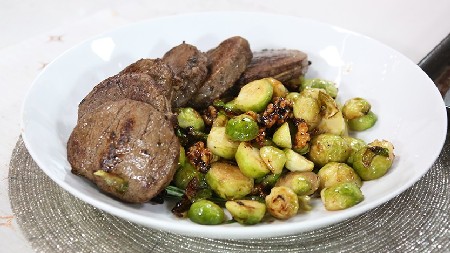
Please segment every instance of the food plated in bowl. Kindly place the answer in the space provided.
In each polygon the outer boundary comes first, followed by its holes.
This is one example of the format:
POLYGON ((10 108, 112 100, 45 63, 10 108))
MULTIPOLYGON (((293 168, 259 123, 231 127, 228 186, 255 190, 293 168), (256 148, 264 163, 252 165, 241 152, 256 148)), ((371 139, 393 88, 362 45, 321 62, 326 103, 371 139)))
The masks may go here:
POLYGON ((445 138, 446 124, 445 112, 442 101, 432 83, 420 69, 399 53, 371 39, 351 32, 314 21, 275 15, 248 13, 205 13, 163 18, 127 26, 95 37, 70 50, 54 61, 36 80, 24 106, 24 140, 33 157, 41 168, 56 182, 71 193, 85 201, 111 213, 135 222, 155 228, 193 236, 202 236, 218 238, 244 238, 280 236, 308 230, 337 222, 364 212, 386 201, 400 193, 421 177, 433 163, 439 153, 445 138), (248 40, 254 52, 266 49, 296 49, 307 53, 311 63, 306 78, 323 78, 338 83, 340 103, 357 95, 368 99, 379 118, 374 127, 356 136, 368 142, 377 139, 386 139, 394 143, 396 159, 391 170, 382 178, 366 183, 361 187, 365 200, 352 208, 341 211, 326 211, 319 200, 312 202, 313 211, 282 221, 246 226, 234 223, 214 226, 203 226, 173 216, 171 212, 174 203, 169 201, 162 205, 144 204, 126 204, 103 194, 85 180, 70 173, 71 167, 67 160, 66 143, 77 121, 78 104, 99 82, 119 72, 132 63, 142 58, 158 58, 173 47, 185 41, 204 51, 214 47, 225 39, 239 34, 248 40), (420 105, 414 101, 425 101, 420 105), (197 29, 186 29, 192 26, 197 29), (402 95, 411 92, 407 97, 402 95))

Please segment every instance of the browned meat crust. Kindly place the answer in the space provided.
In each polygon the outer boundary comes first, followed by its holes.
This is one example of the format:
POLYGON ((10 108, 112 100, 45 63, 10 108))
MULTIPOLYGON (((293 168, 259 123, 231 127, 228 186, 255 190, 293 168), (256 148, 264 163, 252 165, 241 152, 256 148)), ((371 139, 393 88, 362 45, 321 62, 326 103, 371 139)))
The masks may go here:
POLYGON ((235 36, 225 40, 215 48, 207 52, 208 61, 209 75, 202 86, 189 104, 195 108, 205 108, 215 100, 221 97, 225 92, 231 88, 245 70, 252 59, 252 52, 249 44, 247 40, 239 36, 235 36))
POLYGON ((207 63, 207 58, 205 54, 201 52, 194 46, 186 43, 183 43, 173 48, 164 55, 162 59, 172 70, 174 74, 174 80, 172 88, 174 93, 172 100, 172 108, 184 107, 201 86, 208 74, 207 63))
MULTIPOLYGON (((292 50, 282 49, 280 50, 265 50, 254 52, 252 60, 248 67, 236 83, 238 89, 250 82, 256 80, 268 77, 271 77, 281 82, 285 85, 289 85, 288 81, 304 75, 308 68, 308 58, 306 54, 298 50, 292 50)), ((287 87, 293 90, 298 90, 298 87, 287 87)))
POLYGON ((178 140, 168 119, 161 112, 151 105, 137 101, 126 99, 117 101, 109 101, 82 117, 73 131, 67 144, 68 159, 72 167, 72 172, 87 178, 92 181, 103 191, 126 202, 137 203, 147 202, 161 191, 170 183, 176 170, 180 147, 178 140), (109 184, 101 177, 94 175, 97 170, 102 170, 127 181, 128 185, 126 191, 121 192, 109 184))

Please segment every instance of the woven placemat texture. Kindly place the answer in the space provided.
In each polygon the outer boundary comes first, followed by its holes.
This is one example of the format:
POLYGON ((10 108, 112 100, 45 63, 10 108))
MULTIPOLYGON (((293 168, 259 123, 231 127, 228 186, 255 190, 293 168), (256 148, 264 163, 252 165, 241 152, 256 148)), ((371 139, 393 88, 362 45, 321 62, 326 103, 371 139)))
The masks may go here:
POLYGON ((181 236, 144 227, 113 216, 81 201, 64 190, 43 173, 32 159, 20 137, 13 152, 9 172, 9 192, 11 204, 21 230, 37 252, 216 252, 450 252, 450 141, 447 141, 440 156, 433 166, 423 178, 402 194, 388 202, 364 214, 337 224, 313 231, 285 237, 247 240, 222 240, 181 236))

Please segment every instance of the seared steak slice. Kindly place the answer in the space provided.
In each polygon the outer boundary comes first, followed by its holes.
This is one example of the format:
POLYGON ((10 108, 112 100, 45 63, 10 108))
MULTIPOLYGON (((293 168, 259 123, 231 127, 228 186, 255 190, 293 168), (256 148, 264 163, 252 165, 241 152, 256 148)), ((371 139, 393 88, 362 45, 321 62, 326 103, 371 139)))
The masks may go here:
POLYGON ((124 201, 134 203, 142 203, 148 201, 159 193, 170 183, 176 170, 180 147, 178 140, 169 121, 162 112, 149 104, 127 99, 116 101, 107 101, 101 106, 81 117, 71 135, 67 144, 68 160, 72 167, 72 172, 93 181, 101 190, 124 201), (107 175, 119 180, 109 180, 97 172, 106 172, 107 175), (117 185, 122 181, 127 184, 117 185))
POLYGON ((171 110, 170 100, 167 96, 170 92, 170 87, 162 86, 168 84, 168 81, 160 82, 148 74, 142 73, 129 73, 125 72, 106 79, 95 86, 93 90, 83 99, 79 105, 78 114, 78 120, 87 113, 92 111, 107 102, 121 100, 125 98, 144 102, 153 106, 162 112, 170 112, 171 110))
POLYGON ((207 58, 205 54, 200 51, 194 46, 183 42, 183 43, 173 48, 164 55, 162 59, 172 70, 174 74, 174 80, 172 88, 174 93, 172 99, 172 108, 184 107, 187 103, 202 85, 208 73, 207 64, 207 58))
POLYGON ((225 40, 215 48, 207 52, 208 61, 209 75, 202 86, 189 104, 193 107, 198 108, 204 108, 211 104, 216 99, 220 98, 227 90, 231 88, 245 70, 252 59, 252 52, 249 44, 247 40, 239 36, 235 36, 225 40))
POLYGON ((304 75, 308 68, 308 61, 307 54, 298 50, 288 50, 284 49, 282 50, 264 50, 256 52, 253 55, 252 61, 237 82, 237 89, 239 89, 246 84, 252 81, 268 77, 274 78, 286 85, 288 89, 298 91, 298 87, 292 87, 288 81, 292 80, 304 75))
POLYGON ((170 100, 172 97, 173 89, 172 91, 173 81, 173 73, 170 67, 161 60, 163 59, 141 59, 131 64, 119 73, 119 75, 129 73, 137 73, 148 74, 155 82, 157 87, 160 87, 159 91, 170 100))

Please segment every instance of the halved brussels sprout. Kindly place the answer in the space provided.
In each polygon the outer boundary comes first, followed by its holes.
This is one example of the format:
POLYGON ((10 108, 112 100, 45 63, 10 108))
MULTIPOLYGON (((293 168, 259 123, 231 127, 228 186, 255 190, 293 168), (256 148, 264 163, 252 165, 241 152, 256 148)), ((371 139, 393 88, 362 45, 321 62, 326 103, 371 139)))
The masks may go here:
POLYGON ((273 87, 270 81, 266 78, 264 79, 256 80, 249 83, 243 86, 240 91, 237 97, 235 98, 234 103, 238 109, 243 112, 253 111, 258 113, 264 111, 264 110, 272 98, 273 92, 273 87))
POLYGON ((353 206, 361 202, 364 198, 360 188, 353 183, 347 183, 342 183, 326 188, 322 189, 321 194, 321 198, 324 205, 326 209, 331 211, 338 210, 342 210, 353 206))
POLYGON ((351 167, 344 163, 331 162, 328 163, 319 170, 318 175, 320 183, 320 189, 330 187, 341 183, 348 182, 353 183, 359 187, 362 185, 361 179, 355 171, 351 167))
POLYGON ((272 84, 273 90, 273 97, 286 97, 289 92, 289 90, 279 81, 273 78, 265 78, 272 84))
POLYGON ((241 224, 250 225, 256 224, 260 222, 264 216, 266 211, 266 205, 260 202, 253 200, 238 200, 234 201, 227 201, 225 205, 226 209, 229 211, 233 218, 235 220, 241 224))
POLYGON ((235 155, 235 158, 239 168, 244 175, 251 178, 259 178, 264 176, 270 172, 270 171, 266 164, 263 160, 260 155, 260 151, 258 148, 254 147, 248 142, 241 142, 239 146, 235 155))
POLYGON ((197 111, 192 108, 188 107, 184 108, 179 108, 177 112, 177 117, 178 125, 182 128, 193 127, 193 129, 200 131, 204 130, 205 126, 204 122, 201 116, 197 111))
POLYGON ((260 149, 260 155, 262 159, 266 164, 270 171, 274 174, 279 174, 281 173, 283 169, 287 159, 285 153, 281 150, 273 146, 265 146, 261 148, 260 149))
POLYGON ((215 155, 222 157, 226 159, 233 159, 239 145, 239 142, 233 141, 227 136, 225 127, 212 127, 209 134, 207 138, 207 148, 215 155))
POLYGON ((280 187, 273 187, 270 194, 266 196, 265 200, 266 204, 267 210, 273 217, 280 219, 288 219, 296 215, 299 209, 299 202, 297 194, 291 189, 287 187, 282 186, 280 187))
POLYGON ((353 167, 357 174, 364 180, 372 180, 377 179, 385 175, 392 166, 394 158, 393 149, 393 145, 386 141, 378 141, 378 143, 372 143, 356 152, 353 156, 353 167))
POLYGON ((297 153, 291 149, 285 149, 284 151, 286 155, 286 161, 285 166, 288 170, 293 171, 299 171, 303 172, 308 171, 312 171, 314 168, 314 163, 303 156, 297 153))
POLYGON ((301 83, 300 90, 303 90, 311 88, 317 88, 324 89, 331 97, 336 98, 338 93, 338 88, 337 88, 335 83, 331 81, 326 80, 317 78, 312 78, 314 79, 303 79, 301 83))
POLYGON ((342 112, 345 118, 349 120, 357 118, 368 114, 371 108, 370 104, 367 100, 362 98, 356 97, 357 98, 352 98, 346 101, 342 109, 342 112))
POLYGON ((238 199, 242 198, 247 195, 252 191, 254 184, 254 180, 244 175, 237 166, 232 165, 227 163, 219 162, 211 163, 211 167, 205 176, 206 181, 213 191, 219 196, 224 199, 231 200, 238 199))
POLYGON ((288 122, 285 122, 274 132, 272 140, 278 147, 285 148, 292 148, 292 141, 291 137, 290 128, 288 122))
POLYGON ((296 194, 300 196, 305 195, 310 195, 314 193, 319 187, 319 178, 315 173, 311 172, 289 172, 280 177, 275 186, 283 186, 291 188, 296 194))
POLYGON ((101 178, 106 184, 107 185, 112 188, 119 193, 125 193, 128 189, 128 182, 124 179, 117 175, 101 170, 96 170, 98 171, 94 172, 94 176, 101 178))
POLYGON ((325 133, 327 134, 321 134, 315 137, 311 141, 309 156, 310 160, 316 164, 321 167, 330 162, 346 162, 349 157, 351 153, 351 149, 346 141, 342 137, 338 135, 331 134, 325 133))
POLYGON ((245 114, 242 114, 230 119, 226 124, 226 133, 229 138, 234 141, 249 141, 253 139, 257 136, 259 132, 259 128, 257 122, 251 117, 245 114))

